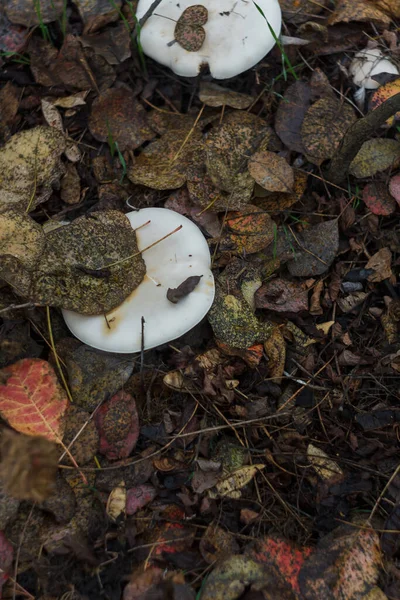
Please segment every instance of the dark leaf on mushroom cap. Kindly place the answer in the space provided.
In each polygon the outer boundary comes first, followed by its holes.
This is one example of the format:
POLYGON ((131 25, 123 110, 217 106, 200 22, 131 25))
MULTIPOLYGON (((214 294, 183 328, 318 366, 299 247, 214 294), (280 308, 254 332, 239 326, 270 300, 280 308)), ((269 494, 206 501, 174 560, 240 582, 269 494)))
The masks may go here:
POLYGON ((206 32, 202 26, 208 21, 208 11, 203 5, 193 5, 184 10, 176 25, 174 33, 175 40, 186 50, 190 52, 197 52, 202 46, 205 40, 206 32))
POLYGON ((176 303, 183 298, 189 294, 193 291, 200 281, 202 275, 198 276, 193 276, 189 277, 184 281, 176 288, 169 288, 167 292, 167 298, 171 303, 176 303))
POLYGON ((46 236, 45 247, 40 260, 32 273, 31 298, 37 303, 65 308, 89 315, 105 313, 119 305, 141 282, 145 274, 145 264, 139 252, 135 233, 125 215, 116 211, 95 212, 90 218, 80 217, 70 225, 53 230, 46 236), (90 269, 97 270, 109 267, 111 273, 109 277, 95 277, 90 273, 90 269), (111 268, 107 265, 120 261, 111 268), (128 260, 123 259, 138 254, 128 260))

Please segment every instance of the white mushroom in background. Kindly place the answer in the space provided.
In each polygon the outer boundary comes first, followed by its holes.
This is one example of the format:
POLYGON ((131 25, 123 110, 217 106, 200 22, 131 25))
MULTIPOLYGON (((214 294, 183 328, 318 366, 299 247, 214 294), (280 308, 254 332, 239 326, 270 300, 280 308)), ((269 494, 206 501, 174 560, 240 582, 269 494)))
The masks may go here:
MULTIPOLYGON (((182 76, 193 77, 198 75, 203 65, 208 65, 212 76, 217 79, 224 79, 232 77, 254 66, 276 45, 271 29, 278 38, 281 30, 281 10, 278 0, 257 0, 256 4, 251 0, 203 0, 197 4, 192 0, 163 0, 141 29, 140 39, 144 53, 160 63, 170 68, 177 74, 182 76), (205 36, 202 46, 196 51, 185 50, 175 39, 175 28, 184 11, 190 7, 200 5, 208 10, 207 21, 200 26, 204 28, 205 36), (262 15, 256 6, 262 10, 262 15)), ((152 0, 139 0, 137 11, 137 19, 142 18, 152 4, 152 0)))
POLYGON ((373 76, 385 73, 398 75, 399 71, 396 65, 388 59, 385 56, 379 48, 370 49, 366 48, 356 54, 350 65, 349 71, 355 85, 361 88, 372 90, 377 88, 381 85, 371 77, 373 76))
POLYGON ((211 263, 209 248, 205 239, 199 228, 187 218, 171 210, 160 208, 146 208, 126 214, 136 231, 139 249, 142 250, 182 225, 180 230, 141 254, 146 264, 146 274, 142 282, 120 306, 105 315, 93 316, 85 316, 69 310, 63 310, 63 315, 67 325, 73 334, 81 341, 100 350, 121 353, 131 353, 140 351, 142 346, 142 317, 144 318, 143 333, 144 348, 149 349, 171 341, 183 335, 199 323, 208 312, 213 302, 215 290, 213 275, 210 269, 211 263), (175 304, 167 299, 168 288, 176 288, 190 276, 202 276, 194 290, 175 304))

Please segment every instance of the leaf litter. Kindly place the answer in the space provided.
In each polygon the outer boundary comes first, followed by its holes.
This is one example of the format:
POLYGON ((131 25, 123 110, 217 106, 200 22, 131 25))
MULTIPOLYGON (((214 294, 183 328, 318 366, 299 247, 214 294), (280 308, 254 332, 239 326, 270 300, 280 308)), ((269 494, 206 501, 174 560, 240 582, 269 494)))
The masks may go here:
MULTIPOLYGON (((392 0, 320 2, 281 0, 286 29, 280 45, 250 71, 216 84, 205 71, 194 80, 176 77, 143 55, 132 3, 103 0, 60 2, 6 0, 0 11, 0 167, 0 585, 4 596, 92 597, 205 599, 276 598, 295 600, 397 598, 398 506, 396 447, 399 359, 399 202, 398 81, 378 76, 378 89, 360 96, 348 75, 352 55, 368 46, 382 48, 390 60, 398 58, 398 3, 392 0), (146 277, 145 257, 124 212, 154 206, 172 209, 196 222, 208 243, 216 286, 214 305, 200 324, 174 342, 130 356, 98 351, 70 337, 58 309, 105 315, 132 294, 146 277)), ((202 52, 210 16, 202 5, 182 8, 172 41, 190 52, 202 52)), ((183 303, 198 292, 199 272, 175 283, 168 292, 177 316, 183 303)))

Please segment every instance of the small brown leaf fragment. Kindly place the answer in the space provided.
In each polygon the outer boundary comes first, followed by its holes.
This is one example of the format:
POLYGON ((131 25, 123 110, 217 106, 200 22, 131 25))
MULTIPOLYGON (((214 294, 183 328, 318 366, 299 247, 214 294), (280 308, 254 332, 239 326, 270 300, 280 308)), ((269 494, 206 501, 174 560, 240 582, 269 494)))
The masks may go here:
POLYGON ((275 123, 275 131, 284 144, 291 150, 304 154, 305 151, 301 135, 301 129, 304 118, 310 104, 311 93, 309 84, 301 81, 297 81, 287 89, 279 105, 276 116, 275 123))
POLYGON ((259 185, 271 192, 283 192, 288 193, 293 191, 294 181, 294 174, 292 169, 284 158, 272 152, 266 151, 262 151, 254 154, 249 161, 248 168, 251 175, 259 185))
POLYGON ((198 276, 193 276, 189 277, 184 281, 176 288, 169 288, 167 292, 167 299, 171 302, 175 304, 183 298, 192 292, 199 283, 201 279, 202 275, 198 276))
POLYGON ((368 276, 368 281, 373 282, 378 282, 383 281, 390 278, 392 274, 391 263, 392 258, 392 254, 389 248, 387 247, 381 249, 375 254, 370 258, 366 266, 366 269, 373 269, 373 273, 368 276))
POLYGON ((80 199, 81 189, 80 183, 80 179, 75 165, 68 163, 66 166, 66 172, 64 176, 61 180, 61 198, 65 203, 70 205, 79 203, 80 199))
POLYGON ((223 87, 211 82, 204 81, 200 83, 199 98, 206 106, 213 107, 229 106, 236 109, 245 109, 250 106, 254 99, 252 96, 236 92, 228 88, 223 87))
POLYGON ((277 385, 280 385, 285 366, 286 354, 286 343, 281 330, 279 327, 275 327, 270 337, 264 342, 264 349, 268 359, 268 365, 269 375, 277 385))

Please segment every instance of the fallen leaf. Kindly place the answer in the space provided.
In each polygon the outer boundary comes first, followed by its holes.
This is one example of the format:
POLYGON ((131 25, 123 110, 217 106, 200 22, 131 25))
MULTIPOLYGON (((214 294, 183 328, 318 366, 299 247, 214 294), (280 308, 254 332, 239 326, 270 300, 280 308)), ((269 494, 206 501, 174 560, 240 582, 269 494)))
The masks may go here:
POLYGON ((103 404, 96 413, 95 418, 95 422, 99 433, 100 439, 99 451, 103 454, 110 460, 115 460, 125 458, 131 453, 137 442, 139 435, 139 420, 135 402, 132 396, 124 391, 120 391, 103 404))
MULTIPOLYGON (((86 30, 89 23, 98 19, 102 25, 106 25, 107 23, 119 19, 119 10, 122 4, 121 0, 112 0, 112 4, 109 0, 72 0, 78 9, 83 22, 86 24, 86 30), (108 16, 110 18, 103 18, 108 16)), ((92 23, 91 32, 96 30, 92 23)))
POLYGON ((389 185, 389 191, 390 193, 396 201, 399 206, 400 206, 400 174, 398 174, 391 178, 389 185))
POLYGON ((278 385, 280 385, 282 377, 284 373, 286 356, 286 343, 283 335, 279 327, 275 327, 272 332, 270 337, 264 342, 264 348, 268 361, 268 365, 269 377, 278 385))
POLYGON ((32 219, 26 214, 12 208, 4 210, 0 215, 0 256, 9 255, 17 259, 27 268, 33 268, 44 249, 45 238, 41 226, 32 219))
POLYGON ((111 145, 117 143, 120 151, 127 149, 134 150, 140 146, 145 142, 154 138, 154 133, 147 123, 147 114, 145 110, 135 97, 133 93, 128 87, 106 89, 93 102, 88 122, 89 129, 93 136, 98 140, 102 142, 107 142, 111 145))
MULTIPOLYGON (((118 65, 131 57, 131 50, 130 46, 131 38, 130 33, 125 23, 121 22, 114 26, 100 31, 95 35, 84 35, 80 36, 80 41, 83 47, 92 49, 96 55, 103 57, 109 65, 118 65)), ((99 17, 101 13, 97 12, 92 16, 99 17)), ((110 2, 107 6, 111 7, 110 2)), ((104 0, 104 2, 109 1, 110 0, 104 0)))
POLYGON ((109 517, 114 521, 115 521, 125 514, 126 500, 127 495, 125 483, 124 481, 121 481, 111 492, 107 500, 106 508, 106 512, 109 517))
MULTIPOLYGON (((384 102, 393 96, 400 92, 400 78, 398 78, 393 81, 390 81, 381 86, 373 92, 373 94, 370 100, 370 109, 374 110, 384 102)), ((400 111, 395 114, 386 121, 386 125, 389 127, 393 125, 395 121, 400 118, 400 111)))
POLYGON ((12 571, 13 556, 14 552, 13 546, 6 537, 3 531, 0 531, 0 595, 2 595, 2 590, 3 586, 8 579, 12 571))
POLYGON ((11 53, 18 53, 22 52, 29 38, 30 33, 27 28, 17 25, 13 25, 9 20, 2 9, 0 12, 0 52, 11 53))
POLYGON ((315 470, 318 475, 323 479, 329 479, 335 476, 339 475, 343 476, 343 471, 336 462, 329 458, 329 456, 321 449, 313 444, 309 444, 307 448, 307 456, 308 460, 315 470))
MULTIPOLYGON (((63 440, 64 445, 69 447, 74 458, 79 465, 83 465, 91 461, 98 451, 99 441, 99 436, 94 421, 90 417, 89 413, 79 408, 75 404, 71 404, 66 412, 65 421, 66 422, 63 440)), ((68 456, 64 456, 63 462, 69 462, 68 456)))
POLYGON ((311 96, 311 92, 309 84, 301 81, 297 81, 288 88, 279 104, 275 119, 275 130, 277 134, 282 141, 290 150, 304 154, 305 152, 301 132, 303 121, 306 113, 310 105, 311 96))
POLYGON ((274 192, 282 192, 289 193, 293 191, 294 181, 294 174, 292 169, 284 158, 272 152, 266 151, 256 152, 250 159, 248 163, 248 168, 251 175, 260 186, 269 191, 274 192))
POLYGON ((254 465, 244 466, 231 473, 230 475, 218 481, 215 487, 216 489, 217 496, 221 498, 226 497, 234 499, 240 498, 241 494, 240 490, 250 482, 259 471, 265 468, 265 464, 256 464, 254 465))
POLYGON ((229 249, 239 254, 245 253, 249 254, 257 252, 263 249, 273 241, 275 230, 275 225, 268 213, 255 206, 248 205, 239 212, 231 212, 227 214, 225 223, 227 229, 220 243, 222 249, 229 249))
POLYGON ((376 532, 371 529, 360 529, 355 526, 344 525, 338 527, 331 533, 321 539, 312 555, 308 558, 301 569, 299 576, 300 589, 306 600, 321 600, 321 598, 342 598, 348 600, 357 600, 364 597, 377 582, 382 559, 379 546, 379 538, 376 532))
POLYGON ((56 106, 47 100, 42 98, 41 103, 41 107, 44 119, 49 126, 53 127, 62 133, 64 133, 63 123, 61 115, 56 106))
POLYGON ((368 276, 368 281, 374 282, 378 282, 383 281, 390 278, 393 274, 391 268, 392 254, 389 248, 387 247, 381 249, 370 258, 365 268, 368 269, 373 269, 373 273, 368 276))
POLYGON ((189 277, 184 281, 176 288, 169 288, 167 291, 167 299, 171 302, 175 304, 194 291, 201 279, 202 275, 200 276, 193 276, 189 277))
POLYGON ((152 501, 156 497, 157 493, 156 489, 152 485, 148 484, 142 484, 135 487, 131 488, 127 490, 126 501, 126 515, 132 515, 152 501))
POLYGON ((324 97, 313 104, 306 112, 301 128, 301 134, 303 143, 308 160, 314 164, 319 165, 334 155, 344 135, 352 123, 357 119, 353 109, 349 104, 341 102, 335 98, 331 97, 324 97))
POLYGON ((335 9, 328 20, 328 24, 331 25, 342 22, 349 22, 353 21, 370 22, 376 23, 383 26, 388 26, 390 23, 390 17, 380 9, 373 0, 339 0, 335 5, 335 9))
POLYGON ((206 24, 208 20, 208 10, 202 5, 191 5, 183 11, 176 24, 174 32, 174 37, 183 49, 189 52, 198 52, 201 48, 207 35, 202 25, 206 24))
POLYGON ((384 138, 374 138, 365 142, 356 156, 350 164, 349 172, 357 178, 360 179, 373 176, 378 172, 384 171, 390 167, 396 166, 400 158, 400 144, 397 140, 384 138))
POLYGON ((61 189, 60 193, 62 201, 70 205, 76 204, 80 202, 81 196, 81 184, 79 175, 75 165, 68 163, 66 166, 66 171, 65 175, 61 178, 61 189))
POLYGON ((59 450, 54 442, 49 441, 43 437, 21 435, 6 429, 2 434, 1 441, 1 451, 0 476, 6 492, 15 498, 22 500, 29 500, 35 502, 41 502, 53 494, 55 490, 55 483, 58 467, 59 450))
POLYGON ((212 107, 229 106, 236 109, 245 109, 250 106, 254 99, 252 96, 245 94, 239 93, 214 83, 213 82, 201 81, 200 83, 199 96, 200 101, 207 106, 212 107))
POLYGON ((44 23, 48 23, 56 20, 61 17, 64 5, 62 0, 40 0, 39 4, 30 0, 8 0, 5 6, 7 16, 11 22, 28 27, 36 26, 44 23))
POLYGON ((362 199, 370 211, 374 214, 387 216, 393 213, 396 208, 396 202, 390 194, 385 183, 377 181, 372 181, 363 188, 362 199))
POLYGON ((255 302, 257 308, 267 309, 277 312, 299 312, 308 310, 308 292, 304 285, 300 283, 292 282, 278 278, 272 279, 260 287, 255 294, 255 302))
POLYGON ((16 363, 1 370, 2 379, 7 381, 0 386, 0 414, 12 427, 21 433, 33 436, 41 436, 50 441, 60 442, 65 427, 63 419, 69 403, 65 391, 61 386, 53 369, 48 362, 40 359, 22 359, 16 363))
POLYGON ((268 193, 263 197, 258 197, 257 190, 256 188, 255 192, 256 197, 254 201, 257 206, 270 213, 278 213, 289 208, 301 199, 307 187, 307 181, 308 177, 306 173, 296 170, 294 173, 294 179, 293 192, 287 193, 280 192, 272 193, 268 193))

